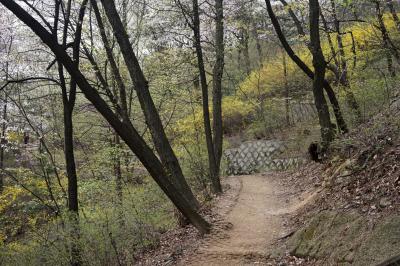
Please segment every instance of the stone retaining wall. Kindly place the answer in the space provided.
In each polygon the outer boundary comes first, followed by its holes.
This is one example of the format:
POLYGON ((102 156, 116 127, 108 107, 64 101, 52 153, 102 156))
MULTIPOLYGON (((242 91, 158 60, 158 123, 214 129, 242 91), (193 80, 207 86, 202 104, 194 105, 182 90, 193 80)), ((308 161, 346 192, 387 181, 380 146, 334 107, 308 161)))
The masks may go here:
POLYGON ((227 166, 226 175, 237 175, 250 174, 263 171, 272 170, 285 170, 289 168, 296 167, 305 162, 305 159, 299 158, 293 158, 283 159, 278 156, 285 151, 286 147, 282 141, 272 140, 259 140, 255 141, 250 141, 242 143, 238 148, 227 149, 223 152, 227 161, 227 166))

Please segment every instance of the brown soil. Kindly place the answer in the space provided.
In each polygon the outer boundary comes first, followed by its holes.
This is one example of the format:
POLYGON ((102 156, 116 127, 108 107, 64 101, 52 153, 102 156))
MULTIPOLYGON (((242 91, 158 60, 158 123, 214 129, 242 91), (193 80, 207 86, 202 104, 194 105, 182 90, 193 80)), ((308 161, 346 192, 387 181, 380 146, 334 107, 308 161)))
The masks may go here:
POLYGON ((288 235, 290 230, 286 221, 289 214, 293 213, 315 197, 319 190, 312 188, 305 190, 287 183, 281 173, 266 173, 266 174, 232 177, 228 177, 226 181, 230 187, 230 191, 217 201, 214 211, 218 213, 223 217, 223 221, 219 223, 211 234, 202 240, 197 250, 180 259, 178 265, 262 265, 267 265, 275 244, 278 240, 288 235))

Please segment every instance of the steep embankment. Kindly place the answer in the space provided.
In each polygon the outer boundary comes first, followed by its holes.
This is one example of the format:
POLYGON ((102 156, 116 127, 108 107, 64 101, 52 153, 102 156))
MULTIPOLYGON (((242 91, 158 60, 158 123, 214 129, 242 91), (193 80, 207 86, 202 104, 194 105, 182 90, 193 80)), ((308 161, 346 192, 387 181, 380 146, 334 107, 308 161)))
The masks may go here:
MULTIPOLYGON (((330 158, 321 169, 314 170, 313 175, 318 176, 317 184, 321 185, 322 191, 315 201, 296 217, 295 223, 299 229, 287 243, 288 250, 295 256, 316 258, 321 265, 331 264, 352 265, 377 265, 392 257, 400 256, 400 118, 400 101, 394 101, 388 110, 377 115, 354 130, 348 135, 337 140, 332 147, 330 158)), ((300 171, 299 178, 305 178, 300 171)))

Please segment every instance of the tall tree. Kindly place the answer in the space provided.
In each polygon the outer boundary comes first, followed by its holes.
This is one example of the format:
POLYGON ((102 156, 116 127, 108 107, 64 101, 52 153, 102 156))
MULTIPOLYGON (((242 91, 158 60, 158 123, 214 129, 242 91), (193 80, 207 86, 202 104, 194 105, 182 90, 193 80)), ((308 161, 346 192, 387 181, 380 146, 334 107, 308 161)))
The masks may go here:
POLYGON ((334 137, 334 127, 330 119, 330 115, 327 103, 324 94, 323 90, 325 78, 326 68, 326 64, 324 56, 322 50, 320 40, 319 25, 320 9, 318 0, 309 0, 309 15, 310 37, 310 44, 312 55, 312 60, 314 68, 313 91, 315 104, 317 109, 320 127, 321 127, 321 132, 323 147, 327 147, 334 137))
MULTIPOLYGON (((219 175, 221 160, 222 156, 223 136, 222 104, 222 81, 224 69, 224 25, 223 0, 215 0, 215 9, 216 13, 215 18, 215 49, 216 61, 213 70, 213 132, 214 142, 215 158, 217 170, 218 178, 219 179, 219 175)), ((214 185, 214 192, 222 192, 221 186, 219 180, 216 181, 214 185)))
MULTIPOLYGON (((281 27, 277 18, 272 8, 270 0, 265 0, 266 5, 268 14, 270 18, 276 33, 283 47, 288 55, 292 60, 310 79, 314 80, 314 73, 295 53, 287 41, 285 36, 282 31, 281 27)), ((333 90, 328 81, 324 79, 323 86, 327 94, 334 111, 335 116, 338 128, 343 133, 347 133, 348 131, 347 125, 343 117, 339 103, 333 90)))
MULTIPOLYGON (((71 265, 81 265, 79 242, 79 218, 78 188, 76 167, 74 151, 74 137, 73 116, 73 112, 76 100, 77 83, 72 76, 68 90, 63 68, 62 62, 58 61, 58 71, 62 93, 64 128, 64 154, 66 165, 66 170, 68 181, 68 208, 70 212, 72 228, 71 233, 71 265)), ((83 0, 80 8, 72 46, 72 59, 75 67, 79 69, 80 49, 82 30, 82 26, 88 0, 83 0)), ((68 29, 69 27, 71 14, 72 0, 69 0, 63 14, 64 20, 64 24, 62 36, 62 46, 65 51, 67 48, 68 29)), ((58 39, 58 25, 62 3, 59 1, 55 1, 55 11, 52 35, 56 43, 58 39)))
MULTIPOLYGON (((208 155, 209 169, 209 174, 211 179, 213 191, 217 193, 222 191, 219 177, 219 173, 214 142, 211 127, 209 105, 208 86, 202 47, 201 43, 200 20, 198 0, 192 0, 192 21, 193 25, 191 25, 194 36, 194 43, 197 59, 197 63, 200 79, 200 85, 202 93, 202 98, 203 120, 208 155)), ((221 65, 217 65, 214 73, 216 73, 222 77, 223 65, 223 43, 220 43, 217 51, 222 52, 222 58, 220 54, 219 62, 216 63, 221 65)), ((214 93, 220 94, 219 90, 221 89, 220 84, 214 83, 219 86, 214 87, 214 93)), ((223 16, 222 10, 216 11, 221 13, 217 14, 218 20, 221 20, 223 16)), ((222 25, 223 28, 222 20, 216 26, 217 27, 219 32, 222 25)), ((216 36, 220 37, 221 33, 216 31, 216 36)), ((218 117, 220 112, 217 106, 218 117)), ((216 100, 218 104, 222 100, 216 100)), ((222 145, 222 138, 219 143, 222 145)), ((224 42, 223 39, 218 42, 224 42)))
MULTIPOLYGON (((324 88, 327 94, 334 111, 338 127, 340 132, 345 133, 348 131, 347 126, 342 115, 340 107, 336 96, 332 88, 326 79, 324 82, 324 88)), ((296 27, 298 33, 301 37, 306 38, 306 33, 301 22, 295 13, 290 5, 284 0, 279 0, 287 10, 296 27)), ((336 57, 336 53, 332 50, 332 54, 335 64, 335 65, 330 64, 326 66, 333 71, 338 80, 340 80, 339 62, 336 57)), ((292 59, 306 74, 308 76, 313 79, 312 73, 311 69, 307 70, 303 67, 305 66, 307 67, 305 63, 301 64, 301 59, 292 57, 289 55, 292 59)), ((327 38, 331 49, 333 49, 333 43, 328 32, 327 38)), ((324 27, 327 28, 327 24, 322 12, 320 14, 324 27)), ((282 34, 278 34, 280 41, 286 42, 283 32, 282 34)), ((279 31, 279 23, 276 18, 275 21, 274 28, 279 31)), ((309 42, 307 42, 307 47, 312 54, 312 48, 309 42)), ((355 100, 351 101, 356 108, 359 108, 355 100)), ((274 15, 272 9, 271 10, 273 17, 274 15)), ((355 96, 351 94, 351 96, 355 96)))
POLYGON ((205 233, 209 232, 210 224, 202 218, 196 210, 181 193, 181 191, 170 181, 169 176, 164 167, 157 157, 132 125, 120 121, 117 115, 112 110, 108 104, 102 99, 98 91, 90 85, 88 81, 78 68, 66 51, 63 48, 41 24, 18 4, 14 1, 0 0, 0 3, 13 13, 39 37, 43 43, 47 45, 69 73, 75 80, 82 92, 85 96, 113 128, 138 158, 146 168, 155 181, 174 204, 182 213, 200 232, 205 233))
MULTIPOLYGON (((199 204, 187 182, 184 176, 178 160, 165 133, 163 125, 156 107, 150 94, 148 82, 145 77, 129 41, 129 37, 117 11, 114 1, 109 1, 103 0, 101 1, 107 17, 113 30, 114 35, 118 43, 130 76, 135 88, 140 104, 145 116, 146 123, 150 130, 154 144, 163 164, 169 172, 171 182, 181 191, 188 201, 195 209, 199 208, 199 204)), ((96 6, 96 0, 91 0, 93 6, 96 6)))
MULTIPOLYGON (((60 80, 60 84, 62 92, 64 124, 64 152, 66 164, 66 169, 68 180, 68 209, 78 215, 78 191, 76 167, 75 161, 74 150, 73 113, 76 100, 76 93, 77 85, 73 77, 71 79, 68 90, 64 73, 64 69, 62 63, 58 61, 58 71, 60 80)), ((88 0, 83 0, 78 17, 78 21, 75 32, 72 47, 72 59, 76 67, 79 68, 80 48, 82 28, 82 23, 88 0)), ((67 1, 67 7, 63 15, 65 17, 62 38, 62 46, 65 50, 67 46, 68 29, 70 21, 72 0, 67 1)), ((61 2, 56 1, 54 24, 52 33, 54 40, 58 40, 58 25, 61 6, 61 2)))

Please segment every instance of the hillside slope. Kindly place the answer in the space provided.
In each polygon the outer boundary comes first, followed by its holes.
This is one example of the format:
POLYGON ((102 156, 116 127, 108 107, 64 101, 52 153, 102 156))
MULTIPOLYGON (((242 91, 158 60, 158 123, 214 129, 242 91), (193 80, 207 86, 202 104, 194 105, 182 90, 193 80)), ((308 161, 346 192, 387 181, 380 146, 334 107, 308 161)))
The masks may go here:
MULTIPOLYGON (((286 249, 294 256, 316 258, 321 265, 329 264, 376 265, 400 253, 400 137, 399 101, 397 100, 384 112, 377 115, 347 135, 337 140, 331 148, 329 160, 310 174, 318 177, 318 185, 322 190, 314 203, 308 206, 292 221, 299 230, 286 242, 286 249)), ((298 179, 307 178, 301 170, 297 174, 298 179)))

